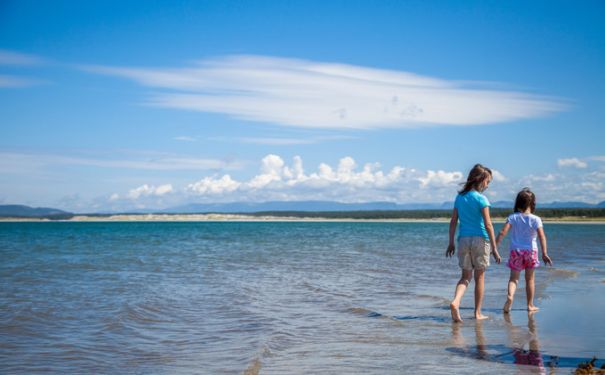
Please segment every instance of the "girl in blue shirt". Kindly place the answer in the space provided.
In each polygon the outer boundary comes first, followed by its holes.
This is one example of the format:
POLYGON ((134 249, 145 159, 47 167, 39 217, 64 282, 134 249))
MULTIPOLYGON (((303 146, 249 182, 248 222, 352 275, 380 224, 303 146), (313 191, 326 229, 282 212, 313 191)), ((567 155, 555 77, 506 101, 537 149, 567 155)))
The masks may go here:
POLYGON ((484 273, 489 264, 490 252, 494 257, 495 261, 499 264, 501 259, 497 249, 492 222, 489 211, 490 204, 487 198, 482 194, 487 188, 492 179, 492 173, 490 169, 485 167, 480 164, 476 164, 469 173, 466 183, 456 198, 449 229, 449 243, 446 253, 446 257, 451 257, 455 252, 455 243, 454 239, 458 222, 461 221, 458 236, 458 255, 459 265, 462 271, 461 277, 456 286, 454 298, 450 305, 452 319, 456 322, 462 322, 459 309, 461 300, 474 274, 475 284, 475 304, 474 317, 479 320, 488 318, 481 313, 484 290, 484 273))

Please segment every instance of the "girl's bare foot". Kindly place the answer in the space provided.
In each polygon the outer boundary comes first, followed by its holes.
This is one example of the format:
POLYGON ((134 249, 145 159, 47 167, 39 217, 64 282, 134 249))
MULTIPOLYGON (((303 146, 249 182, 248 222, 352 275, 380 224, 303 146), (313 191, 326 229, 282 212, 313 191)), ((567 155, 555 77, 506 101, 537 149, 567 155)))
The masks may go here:
POLYGON ((539 310, 539 308, 534 305, 528 305, 527 311, 528 310, 530 312, 535 312, 539 310))
POLYGON ((505 313, 509 313, 511 309, 513 302, 513 300, 509 298, 507 298, 507 300, 504 306, 503 307, 503 312, 505 313))
POLYGON ((463 321, 460 315, 459 308, 458 304, 455 304, 453 301, 450 305, 450 307, 452 319, 455 322, 461 322, 463 321))
POLYGON ((489 317, 484 315, 480 313, 476 313, 475 315, 475 319, 480 320, 484 320, 489 318, 489 317))

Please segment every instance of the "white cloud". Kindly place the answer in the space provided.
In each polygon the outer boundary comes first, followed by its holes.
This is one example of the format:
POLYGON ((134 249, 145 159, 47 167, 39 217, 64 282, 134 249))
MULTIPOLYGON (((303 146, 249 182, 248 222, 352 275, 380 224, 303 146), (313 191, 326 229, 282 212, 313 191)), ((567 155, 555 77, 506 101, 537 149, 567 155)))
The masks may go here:
POLYGON ((304 136, 295 137, 237 137, 233 138, 223 137, 211 137, 207 139, 211 141, 230 142, 234 142, 252 144, 272 145, 277 146, 284 146, 302 144, 314 144, 322 142, 333 141, 357 139, 358 137, 341 135, 325 136, 304 136))
POLYGON ((37 56, 33 55, 20 53, 12 51, 0 49, 0 65, 16 65, 20 66, 25 65, 34 65, 43 63, 45 60, 37 56))
POLYGON ((505 176, 500 172, 498 170, 492 169, 492 176, 494 181, 497 182, 505 182, 508 180, 506 176, 505 176))
POLYGON ((577 158, 568 158, 566 159, 558 159, 557 163, 559 167, 571 167, 575 168, 584 169, 588 166, 586 162, 581 160, 577 158))
POLYGON ((542 175, 530 175, 526 177, 528 181, 535 182, 550 182, 548 183, 554 182, 557 178, 558 176, 554 174, 550 173, 542 175))
POLYGON ((132 189, 128 192, 128 198, 135 200, 141 197, 154 196, 162 196, 169 193, 173 192, 173 188, 171 184, 167 184, 161 185, 157 187, 145 184, 139 187, 132 189))
POLYGON ((256 137, 243 137, 238 140, 243 143, 259 144, 268 145, 289 145, 304 144, 308 144, 317 143, 313 139, 295 138, 286 138, 256 137))
POLYGON ((29 87, 37 85, 44 83, 44 81, 39 80, 25 77, 21 77, 9 75, 0 75, 0 88, 20 88, 29 87))
POLYGON ((187 136, 178 136, 173 138, 173 139, 179 141, 191 142, 195 142, 197 139, 193 137, 187 136))
POLYGON ((429 184, 435 187, 431 199, 447 199, 452 193, 452 188, 462 177, 462 172, 446 172, 442 171, 422 173, 414 169, 396 166, 389 171, 382 171, 379 163, 367 163, 360 167, 352 157, 343 157, 335 168, 325 163, 320 163, 316 172, 305 173, 302 158, 296 155, 289 166, 279 155, 269 154, 262 159, 260 165, 260 173, 245 181, 235 181, 230 175, 206 177, 197 182, 188 185, 186 191, 198 197, 205 197, 212 201, 219 200, 257 201, 268 200, 333 200, 354 202, 363 201, 414 201, 415 197, 424 197, 425 201, 432 201, 421 188, 429 184))
POLYGON ((464 175, 460 172, 446 172, 441 170, 437 171, 428 170, 425 176, 418 179, 420 182, 422 188, 442 187, 449 186, 454 186, 462 181, 464 175))
POLYGON ((218 195, 235 191, 241 184, 241 183, 235 181, 227 174, 220 178, 206 177, 199 181, 188 185, 187 187, 187 191, 199 195, 206 195, 210 194, 214 195, 218 195))
MULTIPOLYGON (((0 66, 28 66, 41 64, 45 61, 42 58, 32 55, 25 54, 7 50, 0 49, 0 66)), ((46 81, 34 78, 12 75, 1 74, 0 77, 0 88, 22 88, 34 86, 46 83, 46 81)))
POLYGON ((4 172, 21 173, 26 173, 32 170, 64 165, 78 165, 105 168, 109 168, 168 171, 175 170, 194 170, 238 169, 242 168, 243 164, 237 161, 227 161, 215 159, 196 158, 162 154, 154 155, 142 158, 142 157, 123 159, 109 159, 69 156, 50 154, 31 154, 11 152, 0 152, 0 171, 4 172))
MULTIPOLYGON (((379 163, 370 163, 360 164, 350 156, 341 158, 336 165, 320 163, 314 171, 305 171, 301 157, 295 156, 289 164, 278 155, 270 154, 261 159, 259 173, 246 180, 238 180, 229 175, 206 177, 195 183, 189 184, 186 191, 195 201, 216 202, 288 200, 330 200, 344 202, 365 202, 386 201, 402 203, 425 202, 439 203, 453 200, 460 184, 464 181, 465 176, 461 171, 428 170, 424 171, 397 165, 385 171, 379 163)), ((580 174, 546 173, 512 179, 493 169, 494 180, 488 191, 489 196, 501 200, 513 200, 518 191, 525 186, 531 187, 537 195, 540 202, 565 201, 574 201, 597 202, 605 199, 605 172, 595 171, 580 174)))
POLYGON ((153 94, 148 101, 150 105, 207 112, 224 113, 240 119, 292 126, 317 128, 364 129, 392 127, 407 128, 432 124, 449 125, 477 125, 512 121, 522 119, 540 117, 566 109, 567 105, 560 100, 514 91, 504 91, 493 89, 476 89, 464 87, 458 82, 417 75, 409 72, 369 68, 350 65, 258 56, 231 56, 225 58, 201 61, 191 68, 156 69, 92 66, 81 67, 86 71, 122 77, 133 80, 142 85, 158 89, 166 89, 164 93, 153 94))

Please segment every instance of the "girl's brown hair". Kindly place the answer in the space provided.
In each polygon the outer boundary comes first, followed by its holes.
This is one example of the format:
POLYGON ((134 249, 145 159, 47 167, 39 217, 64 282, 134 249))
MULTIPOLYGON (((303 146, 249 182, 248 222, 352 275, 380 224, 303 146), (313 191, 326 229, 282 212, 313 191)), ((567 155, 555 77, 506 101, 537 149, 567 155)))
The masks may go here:
POLYGON ((479 191, 482 184, 486 179, 492 179, 492 170, 480 164, 476 164, 471 170, 464 185, 463 189, 459 191, 459 194, 464 194, 468 192, 473 189, 479 191))
POLYGON ((536 208, 536 198, 534 193, 530 189, 526 187, 521 190, 518 194, 516 198, 514 208, 514 212, 525 212, 529 208, 531 213, 534 213, 536 208))

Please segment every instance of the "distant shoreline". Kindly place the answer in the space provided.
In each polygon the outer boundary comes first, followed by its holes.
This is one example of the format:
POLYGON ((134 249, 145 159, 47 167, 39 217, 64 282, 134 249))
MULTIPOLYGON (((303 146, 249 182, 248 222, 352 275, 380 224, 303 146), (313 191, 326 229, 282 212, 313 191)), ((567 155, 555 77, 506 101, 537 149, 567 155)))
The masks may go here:
MULTIPOLYGON (((0 217, 0 222, 366 222, 405 223, 446 223, 450 221, 449 217, 426 218, 361 218, 347 217, 293 216, 252 215, 244 214, 214 214, 127 214, 105 215, 76 215, 67 219, 59 219, 26 217, 0 217)), ((543 218, 544 222, 550 223, 573 224, 605 224, 605 217, 588 218, 570 217, 562 217, 560 218, 543 218)), ((494 223, 503 223, 505 218, 493 218, 494 223)))

